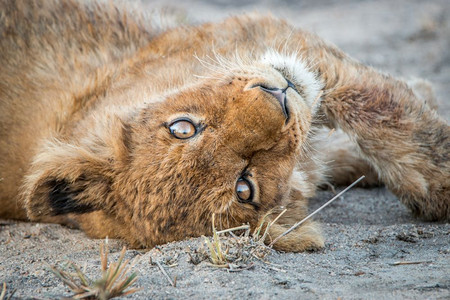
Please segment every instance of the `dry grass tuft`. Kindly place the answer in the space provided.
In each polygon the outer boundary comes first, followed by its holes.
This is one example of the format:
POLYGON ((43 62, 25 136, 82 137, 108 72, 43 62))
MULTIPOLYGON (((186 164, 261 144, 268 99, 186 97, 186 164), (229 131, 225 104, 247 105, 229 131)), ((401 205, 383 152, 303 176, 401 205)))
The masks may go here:
POLYGON ((215 227, 215 216, 212 217, 213 234, 212 238, 205 238, 205 242, 208 249, 207 256, 212 266, 220 268, 224 268, 236 272, 252 268, 254 259, 262 260, 273 250, 264 244, 270 226, 275 223, 278 219, 287 210, 285 210, 274 220, 270 222, 266 221, 268 214, 264 217, 258 227, 251 233, 249 225, 245 225, 220 231, 217 231, 215 227), (240 234, 235 234, 235 232, 240 232, 240 234))
POLYGON ((263 217, 261 223, 250 236, 250 225, 245 225, 220 231, 217 231, 215 227, 215 215, 212 216, 212 224, 213 236, 211 242, 209 238, 205 238, 205 242, 209 250, 207 256, 213 266, 217 267, 226 268, 232 271, 238 271, 252 267, 252 259, 255 258, 264 262, 270 264, 262 259, 271 251, 272 247, 279 239, 288 234, 337 199, 360 181, 366 177, 361 175, 361 177, 316 210, 295 224, 283 233, 277 237, 267 246, 264 244, 270 228, 286 212, 286 208, 272 221, 266 221, 267 217, 274 211, 270 211, 263 217), (243 231, 245 232, 238 236, 232 233, 236 231, 243 231), (229 233, 231 237, 225 239, 221 234, 229 233))
POLYGON ((128 295, 140 290, 140 288, 127 289, 137 281, 137 273, 128 274, 132 266, 127 266, 130 260, 124 260, 126 249, 124 246, 117 262, 111 262, 108 268, 108 249, 103 242, 100 246, 101 265, 102 275, 100 279, 94 281, 88 278, 80 268, 75 264, 70 262, 61 269, 54 266, 49 266, 54 275, 63 281, 74 294, 71 299, 97 299, 104 300, 116 297, 128 295), (76 273, 71 273, 67 270, 72 269, 76 273))

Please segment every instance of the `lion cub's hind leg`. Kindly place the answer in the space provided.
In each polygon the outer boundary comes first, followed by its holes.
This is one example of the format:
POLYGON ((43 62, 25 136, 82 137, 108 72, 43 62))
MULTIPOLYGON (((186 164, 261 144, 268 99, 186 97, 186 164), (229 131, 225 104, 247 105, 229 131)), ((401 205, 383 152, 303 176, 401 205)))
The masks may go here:
POLYGON ((367 188, 383 185, 373 167, 359 155, 357 148, 347 135, 340 130, 335 131, 321 130, 318 137, 320 140, 317 146, 320 158, 324 162, 326 179, 329 183, 335 186, 348 186, 359 178, 364 175, 366 177, 357 186, 367 188))
POLYGON ((428 97, 423 88, 414 85, 411 87, 404 82, 356 64, 342 64, 334 66, 340 70, 346 70, 338 73, 338 80, 335 86, 328 87, 321 102, 321 109, 330 124, 341 129, 349 135, 353 143, 365 160, 369 161, 381 179, 388 187, 415 215, 427 220, 450 220, 450 127, 433 109, 433 103, 420 97, 428 97))

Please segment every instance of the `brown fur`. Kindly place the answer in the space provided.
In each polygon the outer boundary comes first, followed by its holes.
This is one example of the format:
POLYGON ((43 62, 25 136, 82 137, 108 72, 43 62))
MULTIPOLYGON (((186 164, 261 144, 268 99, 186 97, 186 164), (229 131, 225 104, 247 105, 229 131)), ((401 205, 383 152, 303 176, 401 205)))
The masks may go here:
MULTIPOLYGON (((249 223, 254 227, 267 212, 281 205, 287 206, 290 210, 270 232, 269 241, 284 231, 286 226, 306 216, 307 198, 312 196, 317 185, 324 182, 323 166, 313 157, 327 154, 312 152, 314 129, 320 123, 341 129, 350 136, 353 146, 331 152, 324 160, 332 160, 331 181, 346 185, 362 172, 370 174, 370 184, 377 184, 379 178, 417 215, 429 220, 449 219, 450 215, 450 136, 449 127, 429 105, 428 93, 415 92, 404 82, 377 72, 350 59, 342 52, 311 34, 293 28, 284 22, 271 17, 253 16, 233 17, 220 23, 164 29, 152 24, 151 20, 117 9, 111 5, 81 4, 73 0, 55 1, 2 1, 0 5, 0 106, 0 217, 77 224, 91 236, 123 238, 136 247, 149 247, 170 241, 211 233, 211 214, 216 214, 217 228, 249 223), (260 58, 268 49, 308 59, 311 70, 323 84, 320 109, 316 114, 312 105, 303 101, 309 90, 299 82, 294 82, 298 93, 291 89, 286 92, 291 115, 287 122, 273 96, 253 85, 262 84, 280 89, 289 75, 260 62, 260 58), (178 117, 189 117, 201 126, 201 132, 191 139, 179 141, 170 134, 167 125, 178 117), (234 191, 236 180, 245 172, 254 185, 255 197, 253 204, 240 203, 234 191), (344 174, 339 167, 344 165, 352 171, 344 174)), ((323 247, 323 240, 316 224, 310 221, 274 245, 285 251, 300 251, 323 247)))

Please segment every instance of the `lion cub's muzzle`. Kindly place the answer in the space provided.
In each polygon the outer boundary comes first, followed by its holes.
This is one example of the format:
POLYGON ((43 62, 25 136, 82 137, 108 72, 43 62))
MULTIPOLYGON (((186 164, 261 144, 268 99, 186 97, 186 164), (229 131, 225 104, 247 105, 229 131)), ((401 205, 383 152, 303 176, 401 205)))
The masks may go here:
POLYGON ((289 88, 293 88, 296 92, 297 91, 295 86, 293 83, 286 79, 288 85, 283 89, 279 88, 269 88, 259 84, 259 88, 264 91, 274 96, 278 101, 282 109, 284 115, 286 119, 285 123, 288 123, 289 119, 289 110, 287 101, 288 101, 286 94, 287 89, 289 88))

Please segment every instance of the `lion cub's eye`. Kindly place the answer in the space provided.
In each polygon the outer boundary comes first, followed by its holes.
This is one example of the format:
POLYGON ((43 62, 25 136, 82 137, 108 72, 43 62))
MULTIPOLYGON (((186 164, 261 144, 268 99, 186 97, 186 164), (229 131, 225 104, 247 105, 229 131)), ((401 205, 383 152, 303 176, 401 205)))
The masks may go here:
POLYGON ((247 203, 252 202, 253 194, 253 190, 252 186, 249 181, 244 178, 240 177, 237 182, 235 190, 240 202, 243 203, 247 203))
POLYGON ((169 126, 170 133, 175 137, 179 139, 187 139, 193 137, 197 132, 197 130, 192 121, 188 119, 180 119, 173 121, 169 126))

